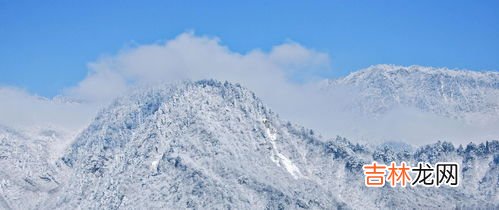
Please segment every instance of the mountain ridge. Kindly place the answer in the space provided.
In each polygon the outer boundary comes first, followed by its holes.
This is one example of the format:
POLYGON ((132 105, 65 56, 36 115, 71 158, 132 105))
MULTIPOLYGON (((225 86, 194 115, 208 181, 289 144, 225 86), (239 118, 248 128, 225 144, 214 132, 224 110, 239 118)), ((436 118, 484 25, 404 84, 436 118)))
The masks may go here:
POLYGON ((425 112, 433 113, 442 116, 476 122, 482 119, 497 121, 499 117, 499 72, 481 72, 461 70, 452 70, 445 68, 438 68, 418 66, 410 66, 384 65, 374 65, 362 70, 354 72, 344 77, 326 81, 324 89, 332 89, 343 86, 349 87, 358 94, 352 106, 363 113, 376 116, 381 115, 400 106, 413 107, 425 112))
MULTIPOLYGON (((70 153, 63 158, 64 162, 83 177, 72 181, 66 191, 62 190, 66 198, 55 202, 58 209, 68 204, 93 208, 105 208, 132 207, 136 203, 153 208, 173 207, 180 208, 246 208, 257 206, 263 208, 289 208, 293 209, 312 208, 371 208, 416 205, 423 207, 444 207, 440 205, 455 205, 459 206, 489 204, 486 200, 495 197, 497 186, 480 183, 489 173, 481 172, 475 176, 475 171, 489 171, 492 175, 497 170, 492 156, 497 155, 497 146, 478 156, 461 154, 454 148, 441 143, 420 149, 413 153, 396 152, 386 147, 377 150, 353 143, 343 138, 331 140, 315 135, 314 131, 281 120, 250 91, 238 85, 207 80, 198 82, 186 83, 121 99, 102 114, 74 144, 70 153), (467 170, 473 172, 469 177, 478 176, 475 181, 463 184, 463 188, 412 189, 384 188, 378 191, 364 187, 361 166, 374 160, 386 163, 393 160, 414 162, 419 161, 454 160, 467 165, 467 170), (150 196, 174 187, 177 197, 166 196, 166 201, 156 200, 151 204, 148 196, 133 197, 130 191, 121 186, 146 187, 143 193, 150 196), (75 192, 70 189, 84 189, 95 185, 94 180, 114 190, 99 189, 87 195, 97 200, 72 202, 76 196, 86 191, 75 192), (440 204, 421 204, 407 200, 415 195, 428 199, 448 199, 440 204), (469 196, 458 203, 452 196, 462 195, 469 196), (491 195, 482 195, 475 189, 486 189, 491 195), (125 178, 121 174, 127 174, 140 183, 125 178), (180 183, 186 182, 195 184, 182 188, 180 183), (131 136, 128 140, 115 135, 123 131, 123 137, 131 136), (170 181, 159 183, 160 176, 170 181), (159 184, 165 188, 152 188, 159 184), (397 193, 402 193, 402 197, 396 197, 397 193), (439 195, 442 190, 447 194, 439 195), (177 177, 172 180, 165 177, 177 177), (210 192, 208 196, 201 192, 210 192)), ((468 151, 481 151, 484 146, 471 147, 468 151)), ((485 183, 494 183, 495 177, 491 176, 485 183)), ((493 141, 490 145, 498 145, 498 141, 493 141)))
MULTIPOLYGON (((429 208, 497 207, 498 200, 497 196, 499 167, 499 141, 493 141, 456 148, 451 143, 441 142, 421 147, 412 152, 386 145, 376 148, 352 142, 344 138, 326 138, 312 130, 281 119, 250 91, 236 84, 211 80, 185 82, 174 85, 166 85, 135 91, 129 95, 118 99, 111 105, 100 112, 93 122, 77 138, 68 151, 54 167, 64 178, 44 199, 33 201, 26 208, 53 208, 57 209, 80 208, 97 209, 140 208, 205 208, 330 209, 349 209, 402 208, 406 207, 429 208), (384 163, 395 161, 419 162, 455 161, 463 165, 463 184, 457 188, 442 187, 438 188, 392 188, 388 186, 377 189, 364 187, 362 166, 373 161, 384 163)), ((20 202, 12 198, 17 195, 0 191, 12 209, 20 202)))

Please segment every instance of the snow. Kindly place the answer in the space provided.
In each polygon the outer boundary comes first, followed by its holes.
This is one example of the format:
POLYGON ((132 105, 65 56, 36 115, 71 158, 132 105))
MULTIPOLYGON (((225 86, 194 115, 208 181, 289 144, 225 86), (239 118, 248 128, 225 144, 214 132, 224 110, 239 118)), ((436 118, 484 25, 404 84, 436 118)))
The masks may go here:
POLYGON ((50 148, 54 148, 53 134, 35 141, 30 135, 23 135, 11 130, 0 128, 0 208, 9 209, 225 209, 337 209, 341 208, 362 209, 405 209, 468 208, 479 207, 497 209, 498 173, 499 141, 493 141, 478 145, 470 144, 459 150, 453 144, 440 142, 408 151, 403 147, 395 149, 357 144, 341 137, 334 139, 315 134, 308 129, 281 119, 250 91, 238 85, 209 80, 160 86, 148 89, 141 89, 115 101, 111 106, 101 111, 92 123, 73 140, 70 147, 54 164, 51 160, 50 148), (361 165, 375 160, 381 162, 391 160, 414 163, 420 161, 455 161, 460 163, 463 170, 460 187, 455 188, 415 188, 395 189, 389 188, 369 189, 364 186, 361 165))
POLYGON ((154 160, 156 161, 152 161, 150 166, 150 170, 153 172, 156 172, 158 169, 159 160, 154 160))
POLYGON ((446 117, 463 119, 471 122, 471 119, 478 115, 487 117, 486 121, 494 121, 499 119, 499 102, 488 99, 499 94, 499 72, 483 72, 460 70, 452 70, 445 68, 437 68, 418 66, 375 65, 368 68, 352 73, 345 77, 329 81, 321 84, 327 84, 325 88, 333 90, 338 86, 345 86, 354 88, 360 91, 360 96, 354 104, 347 104, 356 108, 366 114, 375 115, 380 115, 399 106, 414 107, 423 111, 434 113, 446 117))
POLYGON ((295 179, 304 178, 298 167, 294 164, 291 160, 281 153, 279 151, 277 148, 276 139, 277 141, 277 134, 274 129, 270 126, 270 122, 266 119, 262 120, 266 127, 266 133, 270 140, 272 147, 272 153, 271 160, 279 166, 284 166, 284 167, 295 179))

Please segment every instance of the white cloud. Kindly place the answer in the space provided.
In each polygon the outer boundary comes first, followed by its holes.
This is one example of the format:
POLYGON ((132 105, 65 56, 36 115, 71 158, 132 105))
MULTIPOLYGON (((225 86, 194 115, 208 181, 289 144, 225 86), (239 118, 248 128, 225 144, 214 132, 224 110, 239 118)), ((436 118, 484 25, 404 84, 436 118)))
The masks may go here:
POLYGON ((97 64, 93 64, 89 66, 91 70, 87 77, 82 81, 75 87, 65 90, 64 96, 74 99, 78 99, 82 100, 86 102, 99 102, 106 101, 115 97, 127 91, 127 84, 125 78, 117 72, 105 68, 101 69, 97 67, 96 68, 97 64))
POLYGON ((266 94, 270 87, 295 85, 288 81, 295 75, 305 76, 313 74, 319 71, 329 71, 329 59, 327 55, 301 46, 295 43, 287 43, 276 46, 269 52, 264 52, 256 50, 243 54, 236 53, 221 45, 218 39, 214 38, 196 36, 191 33, 183 33, 174 39, 162 44, 145 45, 123 51, 112 57, 104 58, 90 64, 92 73, 77 86, 66 90, 64 95, 85 100, 96 100, 110 98, 104 95, 117 95, 123 92, 126 85, 154 84, 160 82, 171 82, 188 79, 193 80, 206 79, 210 78, 238 82, 262 94, 266 94))
POLYGON ((0 104, 0 124, 19 126, 52 124, 72 129, 83 126, 90 121, 98 108, 118 96, 137 86, 184 80, 215 79, 240 83, 256 93, 260 98, 285 119, 316 129, 322 133, 332 137, 337 134, 362 140, 402 140, 417 144, 433 142, 437 140, 451 140, 462 143, 472 140, 496 138, 499 134, 492 129, 470 125, 429 114, 423 114, 414 110, 396 110, 380 119, 370 119, 353 113, 345 112, 343 108, 350 103, 355 92, 339 89, 326 93, 319 91, 316 81, 318 75, 326 71, 331 71, 329 55, 302 46, 296 43, 290 42, 275 46, 268 52, 256 49, 246 53, 237 53, 222 45, 218 39, 202 36, 197 36, 192 33, 184 33, 164 43, 144 45, 125 49, 112 56, 104 57, 89 64, 89 75, 76 85, 63 90, 61 97, 85 102, 83 103, 68 103, 53 99, 45 99, 30 95, 26 92, 9 88, 0 89, 0 101, 8 101, 0 104), (304 82, 297 82, 295 78, 306 78, 304 82))
POLYGON ((301 91, 300 86, 288 81, 295 75, 306 76, 317 72, 329 70, 329 59, 327 54, 321 53, 290 42, 273 47, 270 52, 264 52, 260 50, 254 50, 243 54, 234 52, 222 45, 218 39, 204 36, 197 36, 192 33, 184 33, 171 40, 160 44, 141 45, 136 47, 124 49, 115 55, 104 57, 88 64, 89 72, 87 76, 75 86, 64 89, 60 95, 54 99, 40 98, 18 89, 4 88, 0 92, 0 99, 8 99, 8 103, 1 103, 0 108, 2 109, 0 123, 15 128, 27 128, 48 125, 70 129, 84 126, 89 122, 100 107, 106 105, 111 100, 137 86, 184 80, 215 79, 241 83, 255 92, 274 107, 285 107, 290 98, 300 98, 295 94, 301 91), (79 103, 69 103, 58 100, 62 97, 79 103))
MULTIPOLYGON (((337 109, 329 114, 319 115, 314 119, 308 120, 318 120, 320 123, 311 122, 321 131, 334 131, 327 134, 333 135, 336 134, 352 138, 359 141, 366 142, 400 141, 415 145, 420 145, 434 143, 439 140, 452 142, 456 144, 467 144, 470 142, 481 142, 487 140, 491 140, 498 139, 499 135, 499 121, 496 119, 488 119, 488 123, 471 123, 458 119, 453 119, 422 111, 416 108, 402 107, 397 107, 376 118, 369 117, 350 112, 342 112, 337 109), (333 113, 336 118, 331 118, 333 113)), ((354 92, 349 95, 354 95, 354 92)))
POLYGON ((96 105, 86 103, 86 104, 64 101, 59 98, 49 99, 33 95, 23 90, 10 87, 0 87, 0 124, 3 125, 20 130, 38 129, 44 127, 69 132, 79 130, 91 120, 96 110, 96 105))

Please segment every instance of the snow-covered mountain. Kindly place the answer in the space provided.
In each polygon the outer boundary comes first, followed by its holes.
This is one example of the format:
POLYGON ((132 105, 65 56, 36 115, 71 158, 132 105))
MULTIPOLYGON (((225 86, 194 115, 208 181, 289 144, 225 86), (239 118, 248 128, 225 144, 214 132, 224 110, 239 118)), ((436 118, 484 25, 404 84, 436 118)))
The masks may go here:
MULTIPOLYGON (((253 207, 267 208, 292 207, 329 208, 345 205, 328 189, 313 180, 319 168, 307 167, 307 158, 314 149, 315 144, 303 144, 304 139, 301 133, 289 124, 281 121, 255 97, 253 93, 237 85, 208 81, 193 83, 187 83, 176 86, 166 86, 144 92, 140 92, 119 100, 99 115, 96 120, 74 143, 69 154, 63 157, 64 163, 74 171, 70 181, 50 206, 64 209, 77 207, 103 209, 140 207, 147 208, 228 208, 247 209, 253 207)), ((318 141, 311 137, 307 141, 318 141)))
POLYGON ((50 137, 44 138, 44 134, 41 134, 39 138, 30 138, 11 129, 0 126, 0 209, 38 209, 41 202, 47 199, 60 185, 62 179, 59 175, 59 171, 54 164, 50 163, 51 157, 50 151, 48 144, 54 143, 50 137))
POLYGON ((481 72, 417 66, 375 65, 360 71, 354 72, 343 78, 328 81, 326 89, 333 89, 337 87, 348 87, 359 93, 358 98, 354 101, 355 105, 348 108, 357 109, 363 113, 376 116, 381 115, 400 106, 409 107, 447 117, 465 120, 469 122, 486 122, 499 119, 499 72, 481 72))
POLYGON ((72 172, 69 182, 46 204, 50 207, 66 209, 79 207, 94 209, 135 208, 230 208, 243 209, 254 208, 329 209, 349 207, 355 208, 406 207, 452 207, 468 205, 497 205, 497 164, 498 142, 494 141, 484 146, 469 146, 464 150, 458 150, 448 143, 439 143, 422 148, 413 153, 391 151, 389 147, 374 149, 352 143, 344 138, 330 139, 324 138, 307 129, 282 120, 268 108, 250 91, 237 85, 212 81, 202 81, 194 83, 185 83, 175 86, 165 86, 139 92, 120 99, 100 114, 87 130, 82 133, 62 160, 72 172), (466 164, 462 187, 457 188, 421 188, 407 189, 397 188, 369 189, 365 187, 361 166, 372 161, 388 162, 394 160, 404 160, 410 162, 424 161, 453 160, 466 164))
POLYGON ((281 119, 250 91, 238 85, 210 80, 159 86, 145 90, 140 90, 117 100, 109 107, 100 112, 92 124, 78 136, 65 155, 55 164, 48 163, 40 151, 23 150, 25 154, 32 154, 33 158, 11 153, 25 147, 24 139, 5 130, 0 150, 7 151, 8 157, 0 160, 1 165, 12 165, 7 169, 0 168, 1 173, 17 173, 16 177, 9 177, 1 183, 17 183, 8 185, 1 184, 0 207, 16 209, 249 209, 335 209, 415 208, 499 207, 499 198, 497 192, 499 188, 499 142, 495 141, 458 147, 448 142, 440 142, 414 149, 394 144, 386 144, 376 147, 357 144, 343 138, 325 138, 311 130, 281 119), (369 188, 364 186, 363 164, 370 163, 374 160, 384 163, 406 161, 413 165, 418 162, 456 161, 461 164, 461 185, 456 188, 397 187, 369 188), (22 180, 35 180, 37 187, 42 185, 47 170, 54 178, 43 189, 44 196, 33 199, 28 197, 20 204, 21 193, 28 190, 22 180), (24 162, 35 161, 43 168, 20 167, 17 161, 24 162))

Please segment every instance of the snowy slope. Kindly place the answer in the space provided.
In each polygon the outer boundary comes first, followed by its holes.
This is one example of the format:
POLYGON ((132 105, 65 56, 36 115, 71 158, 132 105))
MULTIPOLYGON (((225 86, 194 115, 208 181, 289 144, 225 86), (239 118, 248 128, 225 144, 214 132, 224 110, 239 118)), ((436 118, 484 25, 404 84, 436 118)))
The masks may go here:
POLYGON ((253 93, 237 85, 212 81, 201 81, 194 83, 185 83, 175 86, 164 86, 135 93, 128 97, 122 98, 100 114, 89 128, 80 135, 63 160, 72 173, 71 178, 59 193, 46 202, 48 207, 66 209, 80 207, 84 209, 147 208, 168 208, 172 209, 195 208, 277 209, 282 208, 296 209, 375 208, 395 207, 444 208, 497 205, 497 162, 499 151, 497 140, 481 146, 472 145, 460 150, 448 143, 439 143, 418 149, 414 152, 402 151, 392 151, 389 146, 375 149, 353 143, 343 138, 329 140, 317 135, 314 131, 280 120, 278 116, 263 105, 253 93), (413 163, 420 161, 456 161, 463 164, 463 182, 459 188, 395 188, 369 189, 363 186, 362 165, 375 160, 383 162, 404 160, 413 163))
POLYGON ((47 163, 46 149, 34 150, 21 135, 2 130, 3 139, 0 148, 9 154, 19 148, 23 149, 6 159, 0 158, 0 164, 11 168, 0 169, 5 174, 12 173, 19 174, 6 179, 1 186, 0 208, 20 209, 249 209, 321 209, 432 208, 479 207, 498 208, 499 170, 499 142, 495 141, 458 147, 446 142, 440 142, 413 149, 404 145, 386 144, 375 147, 360 145, 340 137, 333 139, 325 138, 312 130, 282 120, 250 91, 238 85, 209 80, 160 86, 144 90, 139 90, 115 101, 111 106, 101 111, 92 124, 78 136, 67 152, 54 167, 47 163), (461 164, 462 184, 456 188, 443 187, 437 188, 414 187, 400 188, 383 187, 374 189, 365 187, 361 166, 374 160, 384 163, 392 161, 405 161, 413 164, 422 161, 434 163, 438 161, 455 161, 461 164), (34 192, 24 186, 23 177, 27 177, 38 186, 34 192), (45 183, 40 174, 64 176, 45 183), (37 167, 22 167, 15 161, 28 162, 35 160, 37 167))
POLYGON ((328 80, 326 89, 333 89, 339 86, 350 87, 360 92, 354 108, 374 116, 383 114, 398 106, 412 107, 424 111, 452 118, 464 119, 470 122, 486 122, 499 119, 499 72, 480 72, 416 66, 377 65, 352 73, 345 77, 334 80, 328 80))
POLYGON ((313 151, 303 143, 304 139, 288 131, 286 124, 282 122, 249 91, 237 85, 208 81, 193 83, 187 83, 172 87, 167 86, 138 93, 120 100, 99 115, 96 120, 87 130, 83 132, 72 147, 70 153, 63 158, 67 165, 73 169, 74 173, 66 188, 52 204, 63 209, 79 206, 86 208, 127 208, 140 206, 146 208, 228 208, 248 209, 253 206, 259 208, 298 207, 323 208, 337 207, 345 204, 336 200, 336 195, 328 189, 309 179, 314 177, 312 171, 307 171, 307 155, 313 151))
POLYGON ((0 126, 0 209, 36 209, 42 200, 43 201, 58 188, 61 180, 59 176, 58 171, 53 164, 49 163, 50 157, 49 151, 47 147, 45 139, 32 139, 7 128, 0 126))

